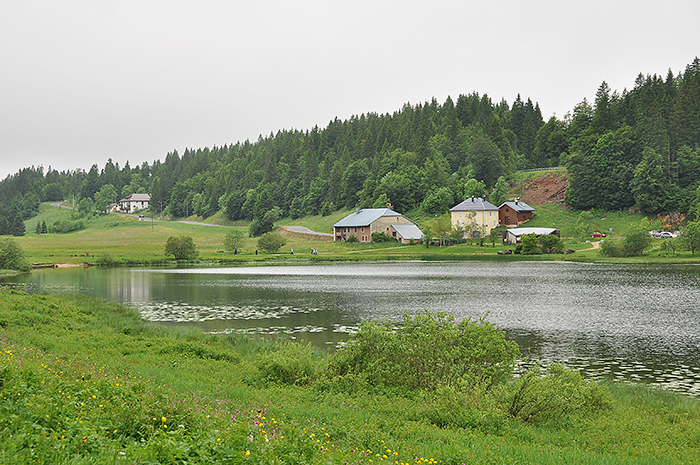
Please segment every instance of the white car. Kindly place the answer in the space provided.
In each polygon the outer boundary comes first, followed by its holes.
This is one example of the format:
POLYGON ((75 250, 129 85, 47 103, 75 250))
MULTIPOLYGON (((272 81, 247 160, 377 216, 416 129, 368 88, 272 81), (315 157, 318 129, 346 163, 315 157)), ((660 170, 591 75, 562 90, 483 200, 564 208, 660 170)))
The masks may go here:
POLYGON ((673 238, 677 237, 675 234, 667 231, 662 231, 659 237, 663 239, 673 238))

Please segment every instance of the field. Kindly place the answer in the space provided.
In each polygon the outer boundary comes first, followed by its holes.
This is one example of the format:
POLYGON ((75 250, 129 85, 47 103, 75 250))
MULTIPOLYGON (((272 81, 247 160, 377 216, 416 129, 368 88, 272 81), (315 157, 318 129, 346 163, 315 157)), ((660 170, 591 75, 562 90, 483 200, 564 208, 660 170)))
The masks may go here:
MULTIPOLYGON (((497 255, 497 251, 512 248, 500 245, 493 247, 487 243, 483 246, 467 244, 427 248, 421 245, 377 244, 348 244, 286 236, 287 243, 275 254, 256 252, 257 238, 248 238, 248 223, 228 224, 218 216, 204 220, 200 218, 188 218, 194 222, 207 221, 208 225, 192 224, 176 221, 151 221, 148 217, 140 222, 137 217, 115 214, 93 216, 88 220, 86 229, 63 234, 35 234, 36 222, 46 222, 48 226, 58 220, 71 218, 71 211, 42 203, 39 216, 26 221, 26 236, 15 238, 26 251, 29 259, 35 266, 62 264, 150 264, 173 263, 172 258, 164 255, 165 244, 169 236, 191 236, 199 253, 198 261, 205 263, 243 263, 298 262, 319 263, 332 261, 387 260, 549 260, 610 261, 601 257, 591 244, 590 231, 601 231, 618 238, 631 224, 637 224, 645 218, 641 215, 624 212, 585 212, 586 220, 580 220, 580 212, 571 211, 558 204, 536 205, 536 213, 526 226, 553 227, 561 230, 566 247, 577 251, 571 255, 545 255, 534 257, 507 255, 497 255), (224 250, 223 238, 231 230, 244 236, 244 244, 236 256, 224 250), (319 255, 311 255, 311 248, 318 250, 319 255)), ((676 246, 670 250, 662 240, 656 240, 651 250, 643 257, 628 260, 696 262, 696 257, 676 246)), ((308 217, 297 220, 281 219, 276 225, 303 225, 314 231, 331 232, 333 224, 351 212, 347 209, 326 217, 318 216, 308 217)), ((649 222, 650 229, 660 227, 649 222)))
MULTIPOLYGON (((451 424, 420 400, 420 395, 378 390, 349 391, 337 386, 314 382, 299 386, 269 381, 261 372, 264 360, 282 360, 285 348, 271 340, 239 335, 215 336, 192 332, 177 332, 142 321, 134 310, 81 296, 28 295, 14 291, 0 291, 0 462, 14 464, 47 463, 93 464, 130 463, 180 464, 184 463, 415 464, 437 463, 442 464, 683 464, 700 463, 700 403, 696 399, 631 385, 606 385, 611 397, 609 408, 585 415, 567 415, 540 422, 523 421, 497 412, 451 424)), ((328 355, 298 346, 300 357, 289 363, 314 365, 322 371, 328 355)), ((445 403, 444 410, 459 412, 459 407, 445 403)))

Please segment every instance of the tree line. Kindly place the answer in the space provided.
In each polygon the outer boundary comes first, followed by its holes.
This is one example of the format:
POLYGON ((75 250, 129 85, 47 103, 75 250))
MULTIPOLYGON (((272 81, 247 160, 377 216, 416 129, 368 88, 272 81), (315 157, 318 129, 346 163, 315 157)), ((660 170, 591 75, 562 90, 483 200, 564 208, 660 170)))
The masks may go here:
POLYGON ((632 90, 618 93, 602 82, 593 103, 584 100, 561 119, 553 116, 545 123, 538 104, 518 96, 513 103, 492 101, 487 95, 469 94, 440 103, 435 100, 413 105, 408 103, 392 114, 367 113, 342 121, 335 117, 326 127, 307 130, 281 130, 266 137, 218 147, 172 151, 163 159, 133 167, 108 161, 102 169, 95 164, 88 170, 58 171, 41 167, 26 168, 0 182, 0 233, 13 234, 6 225, 36 215, 40 202, 73 199, 82 212, 103 211, 109 204, 132 193, 150 193, 152 210, 176 217, 192 215, 207 217, 221 211, 229 220, 253 220, 256 234, 263 234, 277 218, 329 214, 343 208, 392 206, 404 214, 419 209, 428 214, 440 214, 468 196, 485 196, 497 205, 507 198, 510 177, 516 170, 565 165, 570 179, 566 202, 574 208, 615 210, 635 208, 650 214, 674 211, 693 214, 698 205, 697 192, 700 175, 700 62, 697 58, 676 76, 670 70, 665 78, 639 75, 632 90))

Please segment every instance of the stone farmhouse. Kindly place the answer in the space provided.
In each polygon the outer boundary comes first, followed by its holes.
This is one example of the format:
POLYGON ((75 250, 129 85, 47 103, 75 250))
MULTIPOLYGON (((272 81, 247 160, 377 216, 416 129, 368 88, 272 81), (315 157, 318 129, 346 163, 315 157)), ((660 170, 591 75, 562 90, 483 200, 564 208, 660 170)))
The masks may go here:
POLYGON ((361 242, 371 242, 372 239, 371 234, 377 232, 382 232, 396 239, 401 243, 407 243, 412 240, 416 241, 420 241, 423 235, 416 223, 404 216, 392 210, 388 204, 387 208, 371 209, 363 209, 357 208, 355 212, 347 216, 333 225, 335 241, 346 241, 350 236, 354 236, 361 242))

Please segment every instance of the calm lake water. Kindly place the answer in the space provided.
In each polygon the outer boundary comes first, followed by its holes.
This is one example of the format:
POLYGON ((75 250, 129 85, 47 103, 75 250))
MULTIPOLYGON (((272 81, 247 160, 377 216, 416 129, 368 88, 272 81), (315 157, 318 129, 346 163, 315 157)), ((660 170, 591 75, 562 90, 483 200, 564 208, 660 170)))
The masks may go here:
POLYGON ((520 344, 523 354, 545 361, 561 361, 591 377, 611 376, 617 379, 650 383, 694 395, 700 394, 700 266, 651 266, 516 262, 512 263, 461 262, 457 263, 417 263, 166 269, 89 268, 37 270, 30 275, 6 280, 5 284, 29 292, 78 292, 135 306, 146 319, 172 325, 194 325, 208 332, 256 331, 267 333, 284 333, 321 345, 333 346, 346 338, 363 319, 401 320, 404 311, 412 314, 425 309, 450 313, 460 319, 485 315, 520 344))

